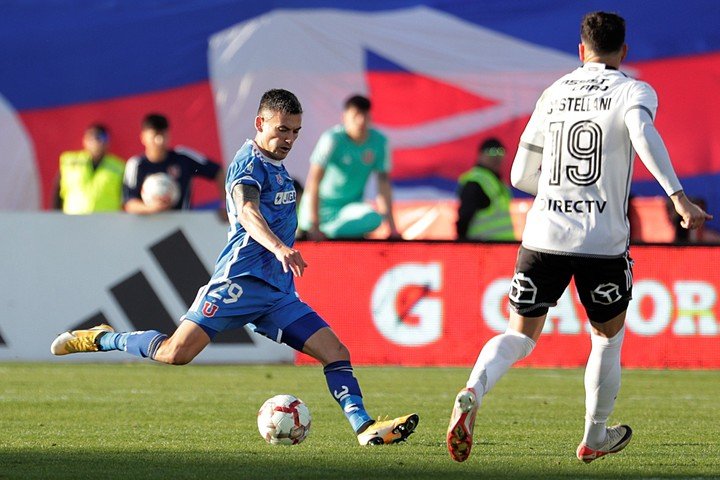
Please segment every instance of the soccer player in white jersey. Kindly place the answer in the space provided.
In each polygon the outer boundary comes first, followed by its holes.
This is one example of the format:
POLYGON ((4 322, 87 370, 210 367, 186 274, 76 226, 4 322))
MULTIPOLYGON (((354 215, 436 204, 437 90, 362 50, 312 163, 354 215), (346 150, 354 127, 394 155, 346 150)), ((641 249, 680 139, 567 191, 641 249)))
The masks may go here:
POLYGON ((413 432, 419 421, 417 413, 391 419, 374 421, 365 409, 361 390, 352 366, 348 349, 342 344, 328 324, 311 307, 300 300, 294 288, 294 277, 301 277, 307 265, 299 251, 293 247, 297 222, 295 202, 296 194, 292 180, 282 162, 292 149, 301 129, 302 108, 296 96, 287 90, 274 89, 264 93, 255 120, 256 136, 241 147, 228 169, 225 185, 228 218, 230 222, 227 244, 219 256, 211 280, 201 289, 176 331, 169 336, 158 331, 116 332, 107 324, 84 330, 77 330, 60 334, 51 345, 51 352, 56 355, 117 350, 136 356, 170 364, 187 364, 204 349, 219 332, 251 325, 254 331, 309 355, 321 362, 328 388, 363 446, 402 442, 413 432))
POLYGON ((528 215, 509 294, 512 309, 507 330, 488 341, 481 351, 464 389, 456 397, 447 434, 447 445, 452 459, 461 462, 469 457, 476 414, 483 398, 514 363, 529 355, 538 341, 549 307, 554 307, 573 276, 581 300, 591 324, 591 349, 585 373, 586 409, 584 434, 576 453, 579 459, 588 463, 599 457, 622 450, 631 441, 632 431, 628 425, 606 426, 620 386, 620 352, 623 340, 625 315, 632 290, 632 261, 628 255, 629 233, 627 206, 635 151, 672 200, 685 228, 697 228, 712 217, 687 199, 674 172, 666 149, 653 123, 657 107, 657 95, 648 84, 630 78, 618 70, 627 53, 624 19, 612 13, 593 12, 582 19, 579 53, 583 66, 557 80, 541 96, 522 136, 511 172, 513 186, 536 196, 528 215))

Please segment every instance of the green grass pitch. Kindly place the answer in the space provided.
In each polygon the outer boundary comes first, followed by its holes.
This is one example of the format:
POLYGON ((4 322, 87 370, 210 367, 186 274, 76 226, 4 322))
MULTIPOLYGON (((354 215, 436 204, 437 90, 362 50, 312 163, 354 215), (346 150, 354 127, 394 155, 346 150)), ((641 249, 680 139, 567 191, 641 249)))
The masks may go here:
POLYGON ((151 478, 176 479, 344 479, 613 478, 720 478, 720 371, 626 371, 612 422, 629 422, 636 435, 625 451, 584 465, 573 456, 582 434, 584 396, 581 370, 513 369, 485 400, 478 417, 473 455, 464 464, 453 463, 446 452, 444 438, 454 394, 463 384, 470 369, 362 367, 356 369, 370 414, 394 416, 415 411, 421 415, 418 430, 403 444, 374 447, 360 447, 334 401, 329 396, 320 367, 268 366, 195 366, 173 367, 142 363, 106 365, 90 364, 0 364, 0 479, 151 478), (305 400, 314 418, 309 437, 302 445, 287 447, 267 445, 256 430, 256 411, 267 397, 288 392, 305 400))

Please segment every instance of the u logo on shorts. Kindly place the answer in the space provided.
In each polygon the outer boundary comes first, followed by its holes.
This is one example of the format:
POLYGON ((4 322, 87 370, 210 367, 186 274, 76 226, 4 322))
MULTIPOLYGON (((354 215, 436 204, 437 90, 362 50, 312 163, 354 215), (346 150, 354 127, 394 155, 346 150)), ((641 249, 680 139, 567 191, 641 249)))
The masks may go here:
POLYGON ((214 316, 218 310, 219 309, 218 305, 208 301, 205 301, 202 310, 202 312, 204 316, 209 318, 214 316))

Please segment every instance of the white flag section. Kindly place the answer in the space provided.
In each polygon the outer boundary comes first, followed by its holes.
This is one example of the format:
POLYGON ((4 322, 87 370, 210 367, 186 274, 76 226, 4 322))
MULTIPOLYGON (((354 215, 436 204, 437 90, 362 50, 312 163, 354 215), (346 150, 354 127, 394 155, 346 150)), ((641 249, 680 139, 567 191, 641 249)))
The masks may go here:
MULTIPOLYGON (((3 307, 3 315, 0 319, 0 360, 39 360, 97 362, 125 362, 137 358, 121 352, 79 354, 56 357, 50 353, 50 345, 58 333, 103 322, 109 323, 118 331, 148 330, 154 329, 171 334, 182 315, 186 312, 198 289, 205 284, 226 238, 227 225, 220 222, 214 212, 192 213, 172 213, 142 217, 122 213, 85 216, 68 216, 58 213, 0 213, 3 234, 0 238, 0 303, 3 307)), ((222 341, 213 342, 192 362, 255 363, 293 362, 294 350, 243 329, 231 331, 222 341)))
POLYGON ((0 160, 4 174, 0 176, 0 210, 38 210, 40 206, 40 190, 34 150, 31 142, 21 122, 12 106, 0 94, 0 145, 2 149, 0 160))
POLYGON ((304 180, 311 151, 323 131, 340 120, 342 103, 351 93, 369 94, 366 79, 366 57, 368 49, 411 72, 434 78, 494 101, 495 105, 476 111, 464 112, 450 117, 397 127, 379 125, 388 135, 393 148, 423 147, 454 140, 531 113, 537 99, 545 88, 562 74, 579 65, 576 57, 525 42, 426 7, 415 7, 387 12, 366 13, 332 10, 277 10, 217 33, 211 38, 209 53, 210 78, 215 97, 223 154, 230 159, 244 139, 253 135, 252 124, 262 92, 272 88, 286 88, 298 96, 305 112, 301 136, 286 164, 291 174, 304 180))

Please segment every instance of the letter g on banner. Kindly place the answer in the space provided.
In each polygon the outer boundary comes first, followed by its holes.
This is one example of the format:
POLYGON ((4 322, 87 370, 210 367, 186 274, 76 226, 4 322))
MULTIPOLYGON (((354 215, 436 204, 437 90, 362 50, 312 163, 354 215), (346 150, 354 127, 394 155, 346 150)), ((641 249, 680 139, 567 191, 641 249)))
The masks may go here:
POLYGON ((404 263, 391 268, 380 277, 373 290, 371 304, 373 321, 380 334, 393 343, 403 346, 422 346, 438 341, 442 332, 442 299, 428 297, 428 293, 440 291, 442 281, 442 269, 439 263, 420 264, 416 263, 404 263), (413 288, 420 294, 408 307, 398 309, 398 301, 406 289, 413 288), (407 322, 406 318, 410 315, 417 317, 418 321, 407 322))

